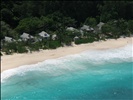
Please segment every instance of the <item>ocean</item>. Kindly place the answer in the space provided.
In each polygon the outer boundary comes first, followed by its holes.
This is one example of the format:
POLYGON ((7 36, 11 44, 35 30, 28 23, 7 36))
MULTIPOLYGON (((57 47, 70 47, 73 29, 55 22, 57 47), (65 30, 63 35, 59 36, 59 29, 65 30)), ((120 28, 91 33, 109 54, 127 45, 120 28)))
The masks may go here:
POLYGON ((63 57, 55 59, 47 60, 46 61, 37 63, 38 64, 20 66, 20 67, 9 70, 2 72, 1 77, 1 100, 133 100, 133 45, 129 45, 115 49, 97 50, 85 51, 79 54, 76 54, 63 57))

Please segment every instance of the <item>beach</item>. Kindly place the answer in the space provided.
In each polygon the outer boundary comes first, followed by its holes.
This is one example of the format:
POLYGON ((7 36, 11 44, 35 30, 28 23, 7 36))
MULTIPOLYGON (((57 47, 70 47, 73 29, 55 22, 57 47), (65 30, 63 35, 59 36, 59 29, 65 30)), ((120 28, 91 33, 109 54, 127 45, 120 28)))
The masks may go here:
POLYGON ((61 47, 56 49, 50 50, 42 50, 38 52, 27 53, 21 54, 5 55, 4 54, 1 58, 1 72, 2 72, 9 69, 16 68, 20 66, 25 65, 36 64, 36 63, 44 61, 48 59, 53 59, 69 55, 77 54, 78 53, 89 50, 95 50, 110 49, 117 48, 125 46, 129 44, 133 44, 133 37, 127 37, 125 38, 120 38, 116 40, 117 39, 109 39, 105 41, 101 41, 90 43, 78 45, 69 46, 65 47, 61 47))
POLYGON ((37 52, 30 53, 24 54, 20 54, 6 55, 2 56, 2 62, 1 85, 1 99, 3 100, 7 99, 14 100, 24 100, 22 99, 29 100, 62 100, 66 99, 79 100, 90 100, 88 99, 95 100, 106 100, 110 98, 112 100, 132 100, 133 86, 132 86, 133 66, 132 53, 133 47, 132 40, 133 38, 121 38, 116 40, 112 39, 105 41, 101 41, 92 43, 62 47, 57 49, 51 50, 44 50, 37 52))

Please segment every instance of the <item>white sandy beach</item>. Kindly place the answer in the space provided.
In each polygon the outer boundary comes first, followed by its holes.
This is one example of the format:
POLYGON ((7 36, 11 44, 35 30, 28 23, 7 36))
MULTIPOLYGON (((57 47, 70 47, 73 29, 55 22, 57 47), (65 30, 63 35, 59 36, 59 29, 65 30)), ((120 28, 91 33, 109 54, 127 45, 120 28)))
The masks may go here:
POLYGON ((30 53, 18 54, 9 55, 5 55, 1 57, 1 72, 5 71, 6 70, 18 67, 24 65, 34 64, 38 62, 44 61, 44 60, 57 58, 62 57, 68 55, 70 55, 82 52, 87 50, 91 50, 96 49, 94 50, 109 49, 116 48, 124 46, 128 44, 133 44, 133 36, 132 38, 126 37, 128 38, 120 38, 116 40, 114 39, 110 39, 106 41, 102 41, 86 44, 76 45, 69 47, 61 47, 57 49, 51 50, 44 50, 37 52, 30 53))

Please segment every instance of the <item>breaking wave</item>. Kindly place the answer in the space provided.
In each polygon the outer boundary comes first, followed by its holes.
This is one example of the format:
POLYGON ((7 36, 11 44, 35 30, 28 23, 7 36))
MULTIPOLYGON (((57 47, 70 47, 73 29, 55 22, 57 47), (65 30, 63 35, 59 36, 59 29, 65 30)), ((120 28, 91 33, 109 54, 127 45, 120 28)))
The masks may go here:
POLYGON ((38 64, 26 65, 20 66, 20 67, 8 70, 5 71, 1 73, 1 82, 5 82, 9 77, 16 75, 25 75, 26 72, 33 71, 41 71, 45 74, 56 75, 54 76, 59 75, 64 74, 64 73, 72 71, 83 70, 87 68, 87 67, 83 65, 86 63, 88 63, 91 65, 89 67, 99 64, 110 63, 128 62, 133 62, 133 45, 129 44, 131 45, 127 45, 127 46, 115 49, 99 50, 93 50, 85 51, 79 54, 70 55, 63 57, 55 59, 46 60, 42 62, 36 63, 38 64))

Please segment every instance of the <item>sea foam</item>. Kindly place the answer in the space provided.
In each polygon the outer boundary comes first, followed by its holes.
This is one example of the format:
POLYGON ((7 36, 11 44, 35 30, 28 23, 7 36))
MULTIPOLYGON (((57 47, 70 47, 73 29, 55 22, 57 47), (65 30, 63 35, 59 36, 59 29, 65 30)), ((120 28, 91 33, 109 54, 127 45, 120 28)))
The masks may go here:
POLYGON ((3 82, 10 77, 14 75, 23 75, 27 72, 32 71, 43 71, 44 73, 48 73, 53 75, 57 75, 62 74, 65 72, 69 71, 73 71, 85 69, 85 67, 78 63, 88 62, 86 63, 95 64, 101 64, 109 62, 114 63, 122 62, 124 61, 129 62, 133 62, 133 45, 131 44, 124 47, 114 49, 98 50, 85 51, 79 54, 70 55, 63 57, 62 57, 55 59, 46 60, 42 62, 40 62, 36 64, 29 65, 25 65, 12 69, 7 70, 1 73, 1 82, 3 82))

